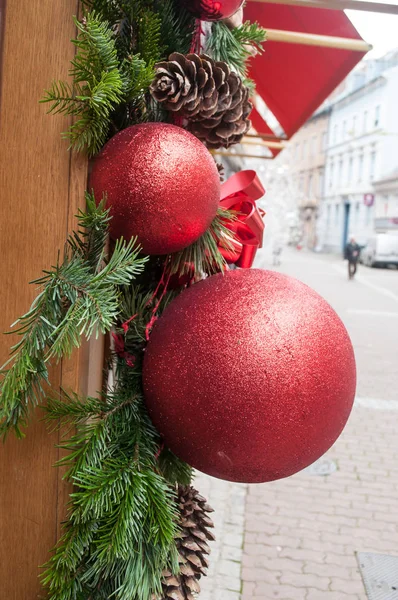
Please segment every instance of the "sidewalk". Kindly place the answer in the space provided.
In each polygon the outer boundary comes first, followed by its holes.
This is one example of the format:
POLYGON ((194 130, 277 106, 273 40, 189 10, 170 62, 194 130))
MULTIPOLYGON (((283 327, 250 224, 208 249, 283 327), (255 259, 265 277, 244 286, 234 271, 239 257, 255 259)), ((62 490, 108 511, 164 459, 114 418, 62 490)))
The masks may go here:
POLYGON ((355 556, 356 550, 398 555, 398 455, 396 425, 398 416, 397 403, 390 403, 391 410, 356 406, 346 429, 336 444, 321 460, 329 459, 337 464, 337 470, 329 475, 316 475, 307 470, 287 479, 260 485, 241 486, 200 476, 196 482, 201 492, 209 495, 209 502, 219 511, 215 518, 217 542, 212 554, 209 576, 203 583, 202 600, 360 600, 367 598, 355 556), (245 518, 243 524, 242 511, 245 501, 245 518))

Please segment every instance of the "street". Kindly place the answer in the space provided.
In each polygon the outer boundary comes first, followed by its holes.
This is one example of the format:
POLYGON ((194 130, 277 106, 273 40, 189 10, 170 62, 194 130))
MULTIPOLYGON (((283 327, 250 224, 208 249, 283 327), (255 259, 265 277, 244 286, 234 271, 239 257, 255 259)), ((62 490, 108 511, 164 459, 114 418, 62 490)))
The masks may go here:
POLYGON ((257 257, 256 267, 271 268, 295 277, 315 289, 331 304, 345 324, 353 342, 357 363, 358 381, 355 405, 347 426, 339 440, 315 465, 287 479, 260 485, 230 484, 198 474, 197 485, 215 509, 216 538, 208 578, 203 581, 201 600, 363 600, 374 598, 392 600, 398 597, 398 591, 384 590, 386 595, 367 596, 358 565, 356 552, 398 555, 398 438, 396 433, 398 416, 398 269, 371 269, 360 265, 355 279, 348 282, 347 263, 338 257, 287 249, 282 254, 280 267, 271 267, 271 258, 265 251, 257 257))

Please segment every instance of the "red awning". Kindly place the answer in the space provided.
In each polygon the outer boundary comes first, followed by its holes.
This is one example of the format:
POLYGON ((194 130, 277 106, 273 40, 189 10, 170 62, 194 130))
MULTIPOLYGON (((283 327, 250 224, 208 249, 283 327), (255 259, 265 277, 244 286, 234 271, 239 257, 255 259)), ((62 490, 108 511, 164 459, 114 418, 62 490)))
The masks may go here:
MULTIPOLYGON (((278 121, 289 139, 299 129, 363 57, 364 52, 268 41, 265 45, 265 52, 252 60, 251 76, 256 82, 257 92, 278 121)), ((336 10, 282 5, 249 1, 245 7, 244 18, 257 22, 265 28, 316 34, 356 39, 362 39, 344 12, 336 10)), ((255 111, 252 119, 253 125, 258 133, 270 134, 269 128, 259 113, 255 111)))

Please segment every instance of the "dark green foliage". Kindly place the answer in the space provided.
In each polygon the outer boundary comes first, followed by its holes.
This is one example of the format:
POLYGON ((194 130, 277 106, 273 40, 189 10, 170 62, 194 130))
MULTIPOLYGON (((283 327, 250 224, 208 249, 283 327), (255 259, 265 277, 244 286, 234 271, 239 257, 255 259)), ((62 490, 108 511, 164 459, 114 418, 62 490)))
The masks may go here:
POLYGON ((109 260, 105 260, 104 248, 109 220, 109 216, 103 202, 96 206, 94 198, 87 193, 87 213, 78 215, 81 231, 71 235, 66 245, 63 258, 40 278, 32 282, 41 289, 29 311, 13 324, 18 326, 14 331, 22 338, 12 349, 11 358, 2 369, 0 416, 0 434, 5 435, 12 427, 19 438, 23 435, 20 427, 26 425, 29 407, 39 403, 43 395, 42 381, 47 381, 47 366, 51 359, 58 360, 64 356, 69 356, 74 348, 80 346, 82 338, 107 332, 116 321, 119 309, 119 285, 126 285, 142 271, 145 259, 138 257, 139 248, 132 239, 128 244, 120 240, 116 245, 115 250, 109 260))
POLYGON ((254 46, 258 52, 263 52, 262 44, 266 39, 266 31, 255 23, 246 22, 240 26, 231 30, 222 22, 215 22, 212 26, 212 34, 209 39, 206 50, 215 60, 224 61, 228 64, 243 77, 247 76, 248 64, 251 54, 246 46, 254 46))
POLYGON ((217 241, 222 237, 225 241, 226 247, 229 248, 227 240, 232 236, 231 232, 226 226, 226 221, 233 221, 235 217, 233 213, 219 207, 218 214, 207 231, 195 242, 190 246, 179 252, 171 256, 171 272, 181 275, 187 274, 192 266, 195 273, 200 275, 204 273, 211 275, 224 270, 226 263, 219 250, 217 241))
POLYGON ((172 52, 178 52, 184 54, 188 54, 192 41, 192 36, 194 32, 195 19, 193 18, 192 14, 183 8, 179 0, 158 0, 157 7, 161 20, 161 40, 163 48, 163 58, 167 58, 172 52))
POLYGON ((46 568, 42 579, 49 591, 49 600, 74 600, 83 592, 82 598, 101 598, 104 591, 119 600, 150 600, 153 593, 159 594, 161 589, 161 572, 166 567, 177 570, 175 542, 177 516, 173 488, 168 484, 177 481, 190 481, 190 468, 170 454, 160 453, 160 439, 145 410, 140 390, 140 378, 136 376, 129 390, 122 385, 99 399, 63 394, 62 398, 54 398, 49 401, 46 410, 48 421, 77 427, 76 433, 61 446, 70 454, 59 462, 69 467, 67 478, 75 483, 76 490, 71 496, 70 512, 64 534, 46 568))
POLYGON ((107 139, 113 110, 123 99, 123 93, 126 86, 126 82, 119 67, 114 35, 108 23, 101 21, 94 12, 86 16, 81 23, 75 19, 78 30, 78 38, 72 41, 77 48, 77 54, 73 61, 70 74, 74 83, 55 82, 40 102, 49 102, 51 106, 49 112, 67 114, 77 118, 64 136, 70 140, 70 146, 80 151, 86 148, 90 155, 99 151, 107 139))

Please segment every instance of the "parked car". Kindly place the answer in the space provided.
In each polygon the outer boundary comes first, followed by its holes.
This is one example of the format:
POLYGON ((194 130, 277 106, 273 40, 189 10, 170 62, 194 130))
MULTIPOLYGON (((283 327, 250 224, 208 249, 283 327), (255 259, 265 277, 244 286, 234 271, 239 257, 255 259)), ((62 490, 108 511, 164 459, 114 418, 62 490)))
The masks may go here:
POLYGON ((360 262, 365 265, 372 267, 379 266, 398 265, 398 235, 385 233, 381 233, 371 237, 363 248, 360 255, 360 262))

